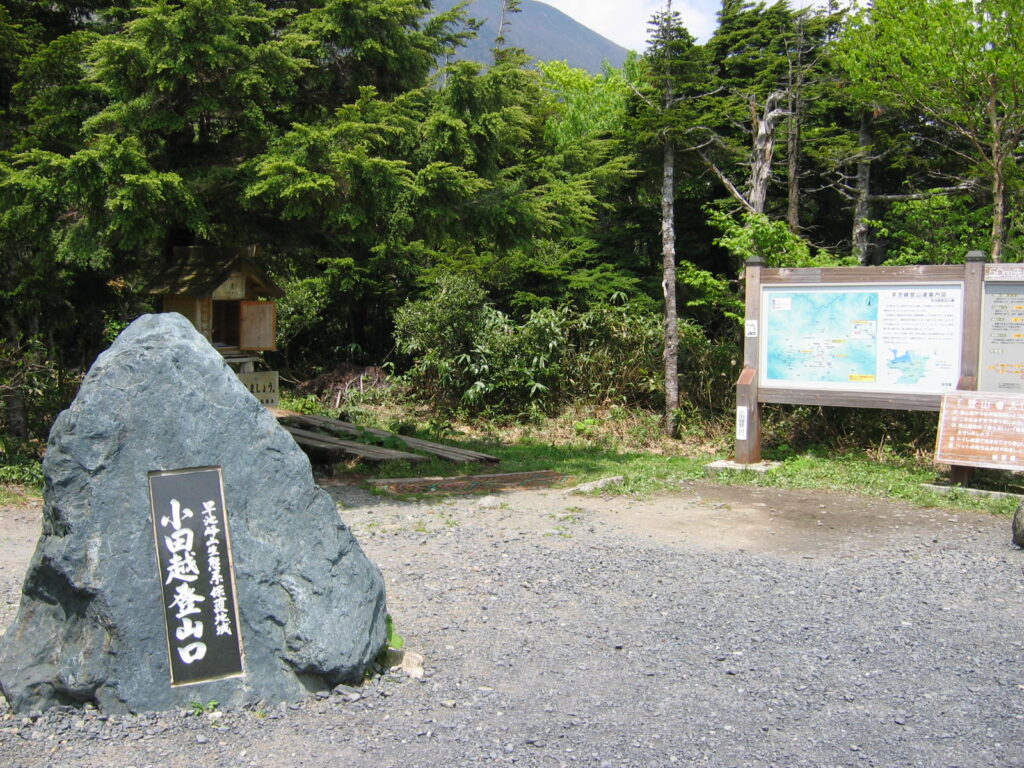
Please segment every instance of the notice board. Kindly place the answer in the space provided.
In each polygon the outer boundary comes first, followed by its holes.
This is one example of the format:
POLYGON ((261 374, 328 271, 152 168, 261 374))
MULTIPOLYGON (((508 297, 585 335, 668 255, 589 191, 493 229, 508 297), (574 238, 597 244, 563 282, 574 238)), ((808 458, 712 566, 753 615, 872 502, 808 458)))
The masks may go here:
POLYGON ((1005 393, 1024 393, 1024 265, 989 265, 986 269, 982 315, 982 334, 980 356, 978 390, 1005 393))
POLYGON ((1000 394, 976 392, 955 392, 943 396, 934 461, 959 466, 1011 470, 1024 470, 1024 394, 1000 394))
MULTIPOLYGON (((736 463, 753 464, 761 461, 761 405, 765 403, 904 410, 939 411, 943 395, 958 390, 977 390, 983 288, 987 277, 984 253, 971 251, 963 264, 863 267, 766 268, 756 260, 748 261, 744 273, 745 307, 743 366, 736 383, 736 463)), ((1024 283, 1024 269, 1018 281, 1024 283)))
POLYGON ((868 286, 851 284, 804 286, 762 285, 760 352, 760 387, 821 390, 939 394, 956 389, 960 372, 963 283, 878 284, 868 286))

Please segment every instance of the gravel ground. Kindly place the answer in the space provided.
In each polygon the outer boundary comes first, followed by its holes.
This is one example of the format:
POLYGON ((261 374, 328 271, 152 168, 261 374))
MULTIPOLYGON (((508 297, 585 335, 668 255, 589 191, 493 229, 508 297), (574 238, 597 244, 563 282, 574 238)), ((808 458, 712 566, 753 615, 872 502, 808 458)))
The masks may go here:
MULTIPOLYGON (((16 716, 0 703, 0 767, 23 768, 49 766, 473 766, 490 763, 541 766, 1024 766, 1024 632, 1024 553, 1011 547, 1007 519, 912 509, 881 501, 796 492, 697 486, 651 501, 569 496, 560 491, 524 492, 478 499, 396 503, 341 485, 330 489, 365 548, 386 574, 391 612, 410 649, 426 657, 422 679, 388 670, 359 689, 342 688, 297 705, 200 714, 177 712, 115 717, 82 710, 16 716)), ((25 510, 0 510, 0 596, 13 600, 27 559, 25 510)), ((0 626, 11 620, 13 605, 7 605, 0 626)))

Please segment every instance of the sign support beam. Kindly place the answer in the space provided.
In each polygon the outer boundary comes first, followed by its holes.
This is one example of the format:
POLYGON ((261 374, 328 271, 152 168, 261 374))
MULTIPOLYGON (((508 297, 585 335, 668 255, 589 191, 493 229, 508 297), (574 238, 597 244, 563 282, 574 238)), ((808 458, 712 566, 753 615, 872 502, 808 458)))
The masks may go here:
MULTIPOLYGON (((984 284, 986 253, 979 251, 970 251, 965 258, 965 264, 961 372, 957 387, 961 391, 973 391, 977 389, 983 306, 984 284)), ((967 486, 973 477, 974 469, 967 466, 952 465, 950 469, 950 482, 955 485, 967 486)))
POLYGON ((744 275, 746 312, 743 369, 737 382, 737 400, 735 458, 736 463, 745 465, 761 463, 761 451, 762 434, 761 419, 761 406, 758 394, 758 364, 760 327, 761 271, 764 266, 763 260, 755 257, 747 261, 744 275))

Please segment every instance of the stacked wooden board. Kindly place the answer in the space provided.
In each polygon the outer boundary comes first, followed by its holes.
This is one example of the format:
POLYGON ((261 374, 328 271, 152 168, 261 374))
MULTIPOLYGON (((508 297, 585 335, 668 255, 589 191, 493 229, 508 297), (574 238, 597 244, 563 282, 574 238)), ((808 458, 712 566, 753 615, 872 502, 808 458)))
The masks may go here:
POLYGON ((496 457, 462 448, 438 444, 377 429, 361 427, 351 423, 325 417, 297 413, 280 409, 270 409, 281 424, 304 450, 320 454, 353 456, 368 461, 380 461, 397 460, 413 462, 423 462, 428 458, 420 454, 344 439, 338 436, 355 437, 366 435, 403 444, 408 448, 459 463, 470 462, 496 464, 500 460, 496 457))

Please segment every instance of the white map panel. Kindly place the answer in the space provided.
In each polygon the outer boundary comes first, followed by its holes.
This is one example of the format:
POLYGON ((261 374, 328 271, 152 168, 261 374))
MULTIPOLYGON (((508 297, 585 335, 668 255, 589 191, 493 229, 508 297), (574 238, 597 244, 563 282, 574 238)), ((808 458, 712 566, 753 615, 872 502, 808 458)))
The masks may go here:
POLYGON ((955 390, 960 372, 963 289, 960 283, 909 284, 795 287, 791 285, 762 286, 760 353, 760 387, 935 394, 955 390))

